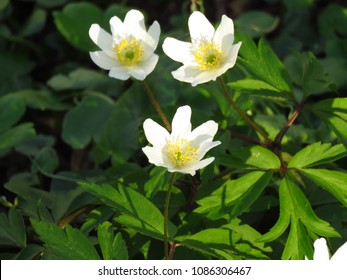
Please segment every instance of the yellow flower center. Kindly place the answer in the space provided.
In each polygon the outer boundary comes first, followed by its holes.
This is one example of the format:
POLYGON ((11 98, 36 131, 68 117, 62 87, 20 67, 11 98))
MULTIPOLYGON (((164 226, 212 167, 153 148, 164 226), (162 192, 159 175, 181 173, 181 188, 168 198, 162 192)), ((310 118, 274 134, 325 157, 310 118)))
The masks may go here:
POLYGON ((139 43, 139 41, 132 37, 132 38, 128 39, 124 39, 119 42, 114 48, 115 53, 116 52, 118 59, 120 63, 127 66, 131 66, 136 64, 140 61, 141 61, 144 51, 144 49, 143 45, 139 43))
POLYGON ((211 44, 209 41, 201 41, 199 46, 195 51, 194 56, 200 70, 210 70, 216 68, 220 65, 222 60, 222 56, 220 48, 218 45, 211 44))
POLYGON ((171 162, 176 166, 183 166, 189 163, 194 160, 198 159, 197 151, 197 147, 195 146, 191 146, 191 142, 187 141, 188 140, 181 138, 183 139, 177 139, 174 141, 168 141, 168 144, 164 151, 167 155, 171 162))

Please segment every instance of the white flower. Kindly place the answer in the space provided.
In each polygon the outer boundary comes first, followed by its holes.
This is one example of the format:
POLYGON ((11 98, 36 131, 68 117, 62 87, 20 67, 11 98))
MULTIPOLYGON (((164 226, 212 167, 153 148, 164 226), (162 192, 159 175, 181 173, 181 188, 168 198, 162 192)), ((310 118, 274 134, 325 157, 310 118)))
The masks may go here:
POLYGON ((328 249, 326 240, 323 238, 318 238, 314 243, 314 251, 313 260, 317 260, 322 261, 331 259, 332 260, 342 260, 347 261, 347 242, 342 245, 335 253, 330 259, 329 254, 329 249, 328 249))
POLYGON ((155 21, 149 28, 147 33, 143 15, 140 11, 134 10, 130 10, 126 15, 123 23, 119 18, 115 16, 110 19, 110 26, 112 35, 107 32, 97 24, 92 24, 89 30, 89 36, 93 41, 102 51, 89 52, 93 62, 101 68, 109 71, 109 76, 121 80, 126 80, 131 77, 140 80, 144 80, 154 69, 160 57, 154 53, 158 43, 160 32, 160 25, 155 21))
POLYGON ((190 174, 193 176, 197 170, 202 168, 211 163, 215 159, 212 157, 201 160, 210 149, 220 144, 222 142, 212 140, 218 129, 218 124, 212 120, 208 121, 191 131, 191 108, 188 106, 183 106, 178 108, 172 122, 172 130, 171 134, 164 128, 150 119, 146 119, 143 125, 146 137, 152 147, 148 146, 144 147, 143 151, 148 158, 150 163, 167 168, 169 172, 177 172, 190 174))
POLYGON ((181 81, 191 83, 192 86, 214 80, 235 65, 241 42, 233 45, 234 37, 234 27, 232 19, 228 18, 227 16, 223 15, 219 26, 216 31, 213 26, 201 12, 194 11, 189 18, 188 23, 192 43, 180 41, 173 38, 165 38, 163 45, 163 50, 170 58, 184 64, 180 68, 172 72, 174 78, 181 81))

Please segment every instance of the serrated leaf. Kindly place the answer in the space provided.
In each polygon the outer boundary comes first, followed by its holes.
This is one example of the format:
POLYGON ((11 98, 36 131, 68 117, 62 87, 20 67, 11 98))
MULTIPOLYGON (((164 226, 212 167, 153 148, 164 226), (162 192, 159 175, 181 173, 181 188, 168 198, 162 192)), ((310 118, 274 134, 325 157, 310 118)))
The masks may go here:
POLYGON ((347 206, 347 190, 346 186, 347 178, 347 174, 342 172, 330 170, 322 169, 300 169, 299 172, 329 192, 336 197, 339 201, 343 203, 343 205, 347 206))
MULTIPOLYGON (((263 189, 268 181, 272 174, 268 174, 265 172, 257 171, 247 173, 247 174, 235 180, 230 180, 226 181, 223 185, 213 192, 207 196, 195 201, 201 206, 194 211, 200 213, 204 213, 209 217, 214 219, 218 218, 226 213, 229 213, 232 209, 238 203, 240 199, 244 198, 247 202, 247 207, 251 204, 256 194, 250 193, 249 198, 247 195, 248 192, 254 188, 263 189)), ((239 211, 244 210, 240 205, 236 207, 239 211)))
POLYGON ((307 146, 295 154, 288 164, 288 168, 297 168, 310 167, 334 161, 347 156, 347 150, 346 145, 340 144, 333 146, 329 143, 324 143, 318 142, 307 146))
POLYGON ((341 118, 342 119, 347 121, 347 98, 328 98, 330 99, 326 99, 319 102, 314 105, 314 109, 317 110, 332 114, 341 118))
POLYGON ((292 206, 293 208, 291 201, 287 198, 291 196, 290 195, 287 188, 285 184, 285 180, 282 180, 282 181, 279 187, 279 197, 280 207, 279 218, 274 226, 266 233, 260 238, 259 237, 259 241, 266 242, 272 241, 275 240, 283 234, 287 228, 290 222, 291 216, 292 210, 293 212, 292 206))
POLYGON ((1 98, 0 99, 0 134, 9 129, 13 125, 22 117, 25 112, 26 108, 25 109, 25 104, 21 98, 16 96, 11 95, 7 95, 1 98))
POLYGON ((294 55, 288 56, 286 60, 286 65, 289 72, 293 80, 296 84, 302 88, 304 98, 314 94, 318 94, 323 92, 327 89, 330 84, 327 73, 319 61, 314 55, 313 53, 309 52, 305 54, 298 53, 294 55))
POLYGON ((280 161, 278 157, 272 152, 260 146, 250 146, 240 149, 236 150, 229 155, 221 157, 223 165, 243 169, 253 169, 270 170, 280 168, 280 161))
POLYGON ((302 223, 308 230, 313 232, 320 236, 331 237, 340 237, 340 235, 331 227, 329 223, 317 217, 312 208, 310 203, 307 199, 305 195, 297 185, 289 178, 285 178, 284 180, 287 188, 290 195, 287 199, 291 199, 293 206, 292 219, 299 219, 302 223))
POLYGON ((230 214, 231 219, 235 218, 242 213, 248 209, 259 197, 267 186, 271 179, 274 173, 270 172, 266 172, 243 196, 239 199, 237 201, 230 214))
POLYGON ((124 260, 128 259, 128 253, 127 248, 123 239, 121 233, 119 233, 115 236, 114 237, 114 232, 112 228, 112 224, 109 222, 105 222, 101 224, 100 224, 98 228, 98 238, 102 253, 105 260, 124 260))
POLYGON ((265 247, 263 243, 258 241, 257 240, 260 235, 259 233, 249 226, 240 224, 240 219, 236 219, 229 224, 224 225, 220 228, 214 228, 206 229, 192 235, 186 236, 179 236, 174 240, 187 247, 221 259, 267 259, 268 257, 263 253, 272 251, 270 247, 265 247))
POLYGON ((267 42, 262 38, 259 40, 258 47, 255 44, 249 37, 243 35, 239 38, 243 43, 240 49, 240 54, 243 58, 239 61, 246 65, 253 75, 260 80, 265 82, 270 85, 274 87, 280 92, 291 94, 292 90, 291 82, 288 74, 283 64, 279 59, 267 42))
POLYGON ((89 239, 82 233, 77 229, 67 225, 65 231, 57 226, 58 225, 45 223, 41 221, 33 220, 32 218, 31 222, 34 229, 44 243, 44 245, 47 249, 61 258, 65 259, 76 260, 99 260, 100 258, 96 250, 89 239))
MULTIPOLYGON (((130 188, 126 188, 120 185, 119 185, 117 189, 109 185, 100 185, 81 182, 80 186, 90 193, 97 197, 107 205, 123 213, 124 214, 117 218, 117 221, 125 224, 130 227, 134 228, 143 234, 159 239, 163 240, 164 236, 163 234, 164 230, 164 217, 158 208, 150 201, 141 194, 130 188)), ((169 222, 169 234, 172 238, 177 231, 176 226, 169 222)))
POLYGON ((23 217, 19 211, 13 208, 9 208, 8 216, 4 213, 0 213, 0 244, 5 245, 14 245, 22 248, 26 246, 26 234, 24 221, 23 217))
POLYGON ((301 220, 292 219, 291 222, 290 232, 289 233, 284 250, 281 257, 283 260, 287 260, 291 259, 296 260, 302 260, 307 256, 312 255, 312 250, 309 239, 307 233, 304 228, 300 221, 301 220))
POLYGON ((40 253, 44 251, 44 249, 42 246, 35 244, 29 244, 21 250, 14 258, 16 260, 29 260, 36 259, 40 253))

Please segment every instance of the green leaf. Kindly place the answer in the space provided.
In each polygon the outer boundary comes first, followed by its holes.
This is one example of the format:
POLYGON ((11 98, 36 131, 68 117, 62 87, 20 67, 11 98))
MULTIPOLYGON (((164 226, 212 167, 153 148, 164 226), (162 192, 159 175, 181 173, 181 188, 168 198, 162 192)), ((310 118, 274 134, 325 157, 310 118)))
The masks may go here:
POLYGON ((279 23, 279 19, 267 13, 260 11, 250 11, 241 14, 235 21, 235 24, 238 31, 242 33, 245 33, 251 37, 259 37, 263 35, 273 31, 277 27, 279 23))
POLYGON ((111 114, 113 107, 114 106, 105 100, 98 97, 94 97, 90 96, 83 99, 81 103, 78 106, 71 110, 66 114, 64 119, 62 136, 63 140, 74 148, 79 149, 84 148, 92 139, 96 141, 99 139, 111 114))
MULTIPOLYGON (((110 185, 100 185, 81 182, 80 186, 90 193, 97 197, 107 205, 121 212, 123 215, 116 218, 117 221, 137 230, 141 233, 159 239, 163 240, 164 218, 161 212, 154 204, 139 193, 128 187, 126 188, 120 185, 118 186, 118 190, 110 185)), ((172 238, 178 229, 171 223, 169 223, 169 234, 172 238)))
POLYGON ((259 237, 259 241, 267 242, 272 241, 277 239, 284 233, 288 226, 289 225, 293 209, 292 203, 290 199, 288 199, 290 196, 288 189, 285 183, 285 179, 284 181, 283 179, 279 187, 279 195, 280 207, 279 218, 274 226, 266 233, 260 238, 259 237))
POLYGON ((25 23, 21 33, 22 33, 23 36, 30 36, 38 33, 43 30, 44 27, 46 22, 47 17, 47 13, 44 9, 36 8, 32 13, 26 23, 25 23))
POLYGON ((109 207, 105 205, 96 208, 89 212, 83 224, 80 229, 85 234, 96 228, 100 224, 106 221, 112 217, 114 213, 114 210, 109 207))
POLYGON ((7 93, 18 90, 23 88, 27 88, 31 86, 31 82, 30 75, 28 75, 34 67, 35 63, 22 53, 3 50, 1 50, 0 55, 0 63, 1 67, 0 76, 0 94, 7 93))
POLYGON ((274 173, 270 172, 266 172, 246 193, 244 193, 240 199, 238 199, 230 214, 230 219, 235 218, 242 213, 248 209, 259 197, 262 193, 263 191, 268 185, 274 173))
POLYGON ((57 226, 58 225, 45 223, 41 221, 37 221, 32 219, 31 222, 34 229, 44 243, 44 246, 51 252, 59 256, 60 258, 74 260, 99 260, 100 258, 96 250, 89 239, 82 233, 77 229, 67 225, 65 231, 57 226))
POLYGON ((310 242, 311 243, 305 230, 303 226, 300 221, 293 218, 291 221, 291 225, 290 230, 283 253, 281 258, 284 260, 294 259, 295 260, 303 260, 307 256, 309 256, 313 254, 310 242))
POLYGON ((346 156, 347 154, 347 149, 345 145, 340 144, 333 146, 329 143, 324 143, 318 142, 307 146, 295 154, 288 164, 288 168, 296 168, 311 167, 313 166, 331 162, 337 160, 346 156))
POLYGON ((331 83, 328 79, 328 74, 313 53, 309 52, 305 54, 298 53, 294 55, 288 56, 286 60, 286 65, 289 72, 293 80, 297 85, 301 87, 303 92, 303 96, 306 97, 313 94, 318 94, 326 91, 328 87, 331 83))
POLYGON ((208 217, 216 219, 225 214, 230 212, 235 205, 236 209, 232 211, 233 215, 236 215, 236 212, 244 210, 253 203, 256 198, 266 186, 273 174, 259 171, 253 171, 235 180, 228 180, 223 185, 213 192, 205 197, 195 200, 201 206, 194 210, 197 213, 205 213, 208 217), (238 203, 242 201, 245 203, 245 207, 238 203), (258 191, 258 189, 262 190, 258 191))
MULTIPOLYGON (((340 235, 331 227, 329 223, 317 217, 306 197, 298 186, 287 176, 282 181, 279 188, 280 208, 280 214, 279 219, 269 232, 263 235, 259 240, 260 241, 268 242, 276 239, 284 233, 291 221, 291 232, 298 232, 301 224, 305 226, 307 230, 315 233, 318 235, 328 237, 339 237, 340 235)), ((297 245, 285 245, 290 247, 299 245, 295 235, 292 239, 288 239, 287 242, 293 242, 297 245)), ((294 254, 296 259, 300 255, 302 258, 302 253, 298 254, 294 254)), ((311 253, 309 252, 305 252, 307 256, 311 253)))
POLYGON ((23 217, 19 211, 13 208, 10 208, 7 217, 5 213, 0 213, 0 245, 12 245, 24 248, 26 245, 26 233, 24 221, 23 217))
POLYGON ((263 252, 270 252, 272 251, 270 247, 265 247, 264 243, 257 241, 260 235, 258 232, 249 226, 240 224, 240 219, 235 219, 229 224, 224 225, 220 228, 212 228, 206 229, 192 235, 186 236, 179 236, 174 239, 184 246, 221 259, 269 259, 263 252))
POLYGON ((25 104, 21 98, 16 96, 11 95, 7 95, 1 98, 0 99, 0 134, 7 130, 11 127, 22 117, 25 112, 26 108, 25 109, 25 104))
POLYGON ((222 157, 223 163, 224 165, 237 168, 244 169, 254 169, 269 170, 276 169, 280 168, 280 161, 278 157, 274 153, 267 149, 258 145, 256 146, 251 146, 240 149, 229 155, 222 157))
POLYGON ((17 260, 28 260, 37 259, 37 258, 44 250, 45 249, 41 246, 36 244, 29 244, 21 250, 15 257, 14 259, 17 260))
POLYGON ((138 133, 139 121, 128 108, 120 106, 122 105, 118 103, 115 106, 102 134, 100 138, 99 147, 113 157, 114 161, 123 162, 131 157, 138 148, 138 133))
POLYGON ((114 237, 114 232, 112 228, 112 224, 109 222, 105 222, 101 224, 100 224, 98 228, 98 236, 99 242, 103 256, 104 260, 127 260, 128 258, 128 253, 127 248, 123 239, 121 233, 119 233, 115 236, 114 237))
POLYGON ((90 26, 94 23, 100 23, 102 18, 102 12, 99 7, 93 4, 85 2, 81 2, 79 3, 73 3, 66 5, 62 11, 53 12, 55 23, 57 28, 60 32, 70 44, 83 51, 90 51, 95 49, 95 46, 89 36, 89 30, 90 26))
POLYGON ((228 86, 235 90, 245 90, 253 92, 264 91, 270 91, 278 93, 280 92, 277 88, 266 82, 260 80, 252 79, 242 79, 244 80, 239 80, 235 82, 232 82, 228 83, 228 86))
POLYGON ((346 186, 347 178, 347 174, 342 172, 323 169, 300 169, 299 172, 329 192, 336 197, 339 201, 343 203, 344 206, 347 206, 347 190, 346 186))
POLYGON ((70 108, 70 106, 63 103, 60 99, 60 97, 47 90, 37 90, 29 89, 27 90, 22 90, 11 93, 11 95, 21 97, 25 102, 27 106, 34 109, 43 110, 51 110, 58 111, 65 110, 70 108))
POLYGON ((346 29, 344 28, 347 24, 347 15, 346 8, 336 3, 331 4, 326 6, 326 7, 319 15, 318 21, 320 33, 328 38, 343 37, 343 35, 347 35, 346 29))
POLYGON ((326 99, 319 102, 314 105, 314 110, 318 110, 323 112, 326 113, 331 114, 340 118, 347 121, 347 98, 328 98, 330 99, 326 99))
POLYGON ((243 35, 238 37, 242 42, 242 46, 240 49, 240 54, 242 57, 239 61, 245 64, 252 74, 259 80, 265 82, 275 88, 280 92, 291 94, 292 90, 291 82, 288 74, 283 64, 279 59, 267 42, 262 38, 259 40, 258 47, 255 44, 248 36, 243 35))
POLYGON ((232 247, 231 238, 232 232, 230 229, 214 228, 209 228, 211 229, 206 229, 199 232, 195 234, 188 236, 180 236, 174 239, 184 246, 213 256, 222 259, 233 259, 231 251, 232 247))
POLYGON ((30 123, 26 123, 19 125, 12 128, 1 134, 0 135, 0 154, 5 151, 14 147, 35 136, 35 131, 32 124, 30 123))
POLYGON ((46 148, 41 149, 36 155, 33 161, 32 171, 34 172, 38 172, 52 173, 58 168, 59 164, 59 162, 58 157, 56 152, 53 148, 49 147, 44 147, 46 148))
POLYGON ((340 235, 331 227, 329 223, 317 217, 312 208, 310 203, 307 199, 305 195, 297 185, 289 178, 285 178, 284 181, 290 195, 291 196, 286 198, 291 200, 293 205, 292 220, 298 218, 307 229, 321 236, 330 237, 340 237, 340 235))

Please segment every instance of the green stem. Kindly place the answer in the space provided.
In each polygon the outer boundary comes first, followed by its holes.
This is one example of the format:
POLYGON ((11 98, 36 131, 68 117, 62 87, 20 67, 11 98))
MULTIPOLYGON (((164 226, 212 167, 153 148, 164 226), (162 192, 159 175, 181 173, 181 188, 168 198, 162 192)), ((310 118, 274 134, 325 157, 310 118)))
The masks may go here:
POLYGON ((153 93, 149 87, 146 81, 145 80, 141 82, 143 83, 142 84, 144 89, 151 101, 157 112, 161 118, 165 125, 168 131, 171 132, 171 126, 168 120, 165 115, 161 109, 160 105, 159 104, 153 94, 153 93))
POLYGON ((237 105, 233 100, 230 95, 225 83, 221 76, 218 79, 222 87, 224 95, 232 106, 240 115, 248 124, 264 138, 266 143, 268 144, 272 143, 272 140, 268 138, 267 134, 250 119, 237 105))
POLYGON ((174 183, 175 177, 175 173, 172 173, 172 174, 169 180, 169 183, 167 192, 164 207, 164 247, 165 259, 169 259, 169 234, 168 230, 169 214, 169 208, 170 200, 172 189, 172 187, 174 183))

